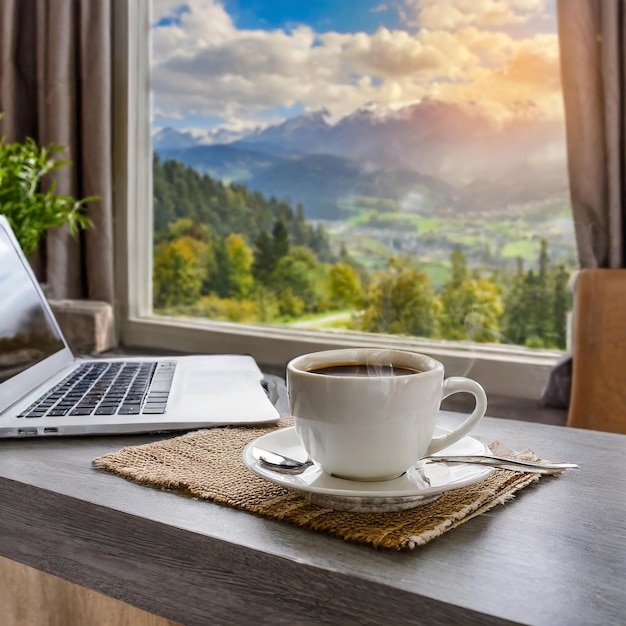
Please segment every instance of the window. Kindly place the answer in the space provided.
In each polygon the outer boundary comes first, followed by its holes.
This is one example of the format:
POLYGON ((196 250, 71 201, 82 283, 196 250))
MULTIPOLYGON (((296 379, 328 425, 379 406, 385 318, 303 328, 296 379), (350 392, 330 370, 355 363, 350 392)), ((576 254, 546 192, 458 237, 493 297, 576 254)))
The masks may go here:
POLYGON ((448 375, 472 375, 492 393, 538 397, 547 372, 564 347, 568 273, 575 265, 574 237, 568 203, 554 1, 475 4, 461 0, 346 3, 340 0, 316 3, 230 0, 154 0, 152 15, 145 2, 119 2, 117 14, 120 152, 119 200, 128 210, 118 233, 121 300, 129 305, 122 338, 127 344, 186 350, 249 352, 262 364, 280 368, 294 354, 339 345, 380 343, 423 350, 445 362, 448 375))

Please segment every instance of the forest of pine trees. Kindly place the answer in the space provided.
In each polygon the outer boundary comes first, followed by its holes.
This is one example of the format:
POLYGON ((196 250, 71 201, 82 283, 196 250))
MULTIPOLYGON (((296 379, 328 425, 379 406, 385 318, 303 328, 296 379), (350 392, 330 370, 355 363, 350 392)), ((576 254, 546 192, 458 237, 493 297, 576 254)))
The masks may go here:
POLYGON ((510 343, 540 348, 565 348, 566 315, 571 303, 568 289, 569 269, 550 263, 546 240, 542 240, 536 269, 525 269, 520 261, 515 270, 503 270, 485 265, 470 269, 460 248, 451 253, 449 277, 437 291, 426 273, 417 267, 414 259, 390 258, 385 269, 370 273, 351 259, 343 246, 334 251, 324 229, 307 223, 302 205, 293 210, 287 203, 266 197, 240 184, 225 184, 173 160, 162 162, 154 156, 154 309, 162 313, 243 322, 286 323, 313 315, 349 312, 342 328, 463 341, 510 343))

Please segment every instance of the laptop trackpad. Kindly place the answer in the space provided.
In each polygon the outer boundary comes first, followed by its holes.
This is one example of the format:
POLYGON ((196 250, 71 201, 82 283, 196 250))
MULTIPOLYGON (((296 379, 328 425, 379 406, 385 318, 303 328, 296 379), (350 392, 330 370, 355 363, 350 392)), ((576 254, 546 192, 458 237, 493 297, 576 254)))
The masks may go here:
POLYGON ((276 409, 268 397, 261 383, 263 376, 252 358, 244 356, 222 356, 208 361, 193 358, 180 360, 172 389, 171 406, 172 411, 197 420, 203 420, 210 416, 210 420, 217 423, 276 420, 279 416, 276 409))
POLYGON ((186 370, 182 382, 181 394, 185 396, 197 396, 212 397, 216 395, 230 395, 240 393, 264 393, 258 374, 250 372, 223 372, 192 370, 186 370))

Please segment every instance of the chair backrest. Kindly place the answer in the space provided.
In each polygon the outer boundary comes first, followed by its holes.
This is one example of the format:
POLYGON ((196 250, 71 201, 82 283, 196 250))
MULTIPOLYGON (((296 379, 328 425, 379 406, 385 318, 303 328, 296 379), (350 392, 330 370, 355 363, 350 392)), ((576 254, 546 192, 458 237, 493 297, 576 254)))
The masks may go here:
POLYGON ((580 271, 576 280, 574 292, 574 307, 572 323, 572 386, 567 426, 626 434, 626 269, 586 269, 580 271))

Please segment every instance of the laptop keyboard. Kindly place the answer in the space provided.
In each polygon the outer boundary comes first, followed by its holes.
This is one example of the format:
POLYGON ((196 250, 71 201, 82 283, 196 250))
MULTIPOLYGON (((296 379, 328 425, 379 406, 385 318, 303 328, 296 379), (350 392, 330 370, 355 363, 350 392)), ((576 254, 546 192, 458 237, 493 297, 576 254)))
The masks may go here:
POLYGON ((72 373, 30 405, 19 417, 38 418, 49 416, 80 415, 112 415, 161 414, 165 412, 176 364, 175 362, 104 362, 80 364, 72 373))

